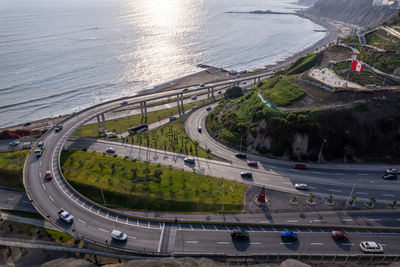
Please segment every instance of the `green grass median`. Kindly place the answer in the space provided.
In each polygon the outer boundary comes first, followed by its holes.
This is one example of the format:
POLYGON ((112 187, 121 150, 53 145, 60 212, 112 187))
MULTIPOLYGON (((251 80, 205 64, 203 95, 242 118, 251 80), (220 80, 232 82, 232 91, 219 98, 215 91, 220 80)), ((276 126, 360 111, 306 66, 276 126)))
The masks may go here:
POLYGON ((61 161, 64 174, 72 186, 91 200, 101 203, 105 200, 106 204, 112 207, 117 207, 135 210, 150 211, 179 212, 221 212, 222 200, 222 184, 225 188, 224 206, 225 212, 238 212, 242 210, 244 194, 247 186, 243 184, 196 173, 159 165, 92 152, 68 150, 62 152, 61 161), (101 189, 105 195, 102 199, 101 189))
POLYGON ((25 190, 22 182, 22 174, 23 166, 25 159, 29 152, 28 150, 21 150, 17 151, 4 153, 0 153, 0 186, 7 188, 21 190, 25 190))

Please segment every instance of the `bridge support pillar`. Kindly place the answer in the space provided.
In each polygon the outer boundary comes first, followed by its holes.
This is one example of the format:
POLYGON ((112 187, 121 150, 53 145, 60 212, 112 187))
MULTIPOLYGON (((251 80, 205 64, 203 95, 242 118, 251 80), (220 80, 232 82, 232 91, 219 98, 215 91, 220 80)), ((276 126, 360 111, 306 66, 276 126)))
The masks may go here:
POLYGON ((178 115, 181 116, 180 101, 179 102, 180 98, 179 100, 180 96, 178 93, 177 97, 177 101, 178 115))
POLYGON ((206 89, 208 90, 207 94, 207 98, 210 98, 211 93, 210 92, 210 88, 206 89))
POLYGON ((143 101, 144 113, 144 120, 147 125, 147 106, 146 101, 143 101))
POLYGON ((101 126, 100 117, 99 115, 96 116, 97 120, 98 128, 99 133, 103 132, 103 130, 101 126))
POLYGON ((258 82, 262 81, 261 80, 261 77, 258 77, 258 82))
POLYGON ((254 85, 257 83, 257 78, 254 78, 254 83, 253 81, 254 85))
POLYGON ((103 124, 103 128, 104 134, 107 134, 106 122, 104 113, 101 114, 103 124))
POLYGON ((182 115, 186 114, 185 113, 183 101, 183 93, 181 93, 181 105, 182 115))
POLYGON ((211 90, 211 96, 214 100, 215 99, 214 92, 214 87, 212 87, 211 90))

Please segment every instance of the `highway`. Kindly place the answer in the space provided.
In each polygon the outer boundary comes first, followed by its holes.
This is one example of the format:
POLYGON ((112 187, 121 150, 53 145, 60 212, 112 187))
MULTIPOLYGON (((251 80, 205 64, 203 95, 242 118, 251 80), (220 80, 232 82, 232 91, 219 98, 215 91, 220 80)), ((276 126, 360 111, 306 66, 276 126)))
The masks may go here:
MULTIPOLYGON (((211 229, 207 230, 204 223, 198 223, 182 224, 152 220, 140 219, 130 216, 102 207, 80 195, 69 186, 62 175, 59 160, 60 153, 70 135, 79 127, 99 114, 120 108, 120 99, 101 104, 74 114, 62 123, 64 128, 59 132, 50 131, 39 139, 45 144, 45 151, 40 158, 34 157, 32 150, 26 160, 24 168, 24 184, 30 200, 33 205, 44 217, 55 225, 82 239, 106 246, 133 251, 141 251, 159 253, 168 253, 175 251, 195 252, 219 248, 215 251, 224 251, 234 253, 246 253, 257 250, 264 237, 268 238, 272 235, 279 237, 277 229, 270 231, 263 229, 250 234, 250 239, 254 244, 247 244, 245 250, 232 243, 229 233, 229 227, 238 227, 233 223, 224 222, 222 231, 211 229), (72 224, 65 223, 57 218, 57 213, 61 208, 70 212, 75 218, 72 224), (113 229, 121 230, 129 236, 126 243, 111 240, 110 234, 113 229), (46 170, 51 170, 54 177, 51 181, 45 181, 44 174, 46 170), (203 230, 200 234, 192 230, 194 226, 203 230), (190 227, 190 231, 178 228, 183 226, 190 227)), ((322 179, 319 174, 304 176, 302 172, 293 174, 288 167, 288 163, 273 161, 274 165, 286 170, 290 177, 285 177, 284 173, 278 173, 274 167, 268 170, 269 166, 263 165, 254 177, 255 181, 243 181, 248 183, 267 184, 275 183, 277 188, 293 190, 288 185, 281 183, 297 177, 301 179, 314 179, 323 186, 326 182, 331 182, 336 186, 341 186, 345 181, 336 181, 330 170, 336 166, 330 166, 325 173, 328 177, 322 179)), ((221 155, 226 158, 227 162, 199 159, 195 162, 199 172, 210 173, 217 176, 239 180, 238 173, 239 169, 246 168, 244 162, 232 157, 232 151, 228 157, 228 151, 221 148, 221 155)), ((163 164, 169 164, 174 161, 185 168, 190 168, 182 163, 182 155, 169 156, 162 154, 158 151, 153 151, 154 156, 148 151, 143 156, 136 155, 138 159, 153 158, 155 162, 163 157, 168 156, 162 159, 163 164)), ((326 249, 330 250, 331 244, 326 242, 327 233, 315 235, 304 232, 304 241, 300 241, 302 245, 296 245, 292 251, 307 251, 308 245, 311 236, 315 237, 317 243, 330 244, 326 249)), ((394 250, 400 251, 400 245, 391 240, 396 240, 397 235, 378 232, 368 237, 381 239, 394 250)), ((175 93, 163 92, 156 94, 127 98, 130 105, 136 105, 139 101, 169 97, 175 93)), ((389 190, 397 190, 398 183, 389 185, 378 184, 360 187, 364 190, 379 188, 382 192, 393 193, 389 190)), ((346 167, 337 171, 351 174, 361 172, 355 167, 346 167)), ((132 153, 132 147, 118 146, 117 154, 132 153)), ((104 147, 111 144, 98 142, 94 144, 96 151, 104 151, 104 147)), ((369 166, 365 172, 369 175, 375 172, 376 166, 369 166)), ((286 246, 275 246, 274 250, 283 251, 288 250, 286 246)), ((212 149, 214 154, 219 155, 219 146, 212 149)), ((204 110, 200 109, 193 116, 204 114, 204 110)), ((263 224, 267 226, 270 221, 264 220, 263 224)), ((193 129, 197 128, 197 124, 193 124, 193 129)), ((314 167, 320 171, 324 168, 314 167)), ((267 164, 273 164, 266 160, 267 164)), ((195 90, 205 90, 201 88, 195 90)))

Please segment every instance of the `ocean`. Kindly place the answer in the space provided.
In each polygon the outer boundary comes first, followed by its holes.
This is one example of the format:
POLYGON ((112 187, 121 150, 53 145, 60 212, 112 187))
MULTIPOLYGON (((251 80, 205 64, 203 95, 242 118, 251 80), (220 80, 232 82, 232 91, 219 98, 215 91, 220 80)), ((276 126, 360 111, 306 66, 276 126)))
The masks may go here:
POLYGON ((0 128, 24 122, 67 114, 104 101, 130 95, 177 78, 199 71, 196 65, 201 63, 231 70, 250 70, 280 61, 312 45, 325 36, 322 27, 308 20, 292 15, 263 15, 243 13, 226 13, 232 11, 270 10, 284 12, 293 12, 300 7, 288 1, 271 0, 58 0, 0 0, 0 128))

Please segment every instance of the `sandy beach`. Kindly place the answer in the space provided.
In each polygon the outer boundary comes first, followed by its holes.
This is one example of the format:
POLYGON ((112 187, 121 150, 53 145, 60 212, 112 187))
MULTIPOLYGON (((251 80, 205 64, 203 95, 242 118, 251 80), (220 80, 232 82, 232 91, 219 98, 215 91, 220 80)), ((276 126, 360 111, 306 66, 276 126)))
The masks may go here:
MULTIPOLYGON (((142 91, 141 94, 159 92, 165 90, 169 90, 188 87, 202 83, 206 83, 224 80, 226 79, 230 79, 234 76, 228 76, 226 71, 212 66, 205 68, 199 72, 175 79, 169 82, 162 84, 150 89, 142 91)), ((312 52, 318 51, 326 47, 337 39, 339 29, 332 24, 327 19, 308 16, 303 14, 295 14, 304 18, 309 19, 315 23, 320 25, 326 29, 326 36, 313 45, 275 64, 265 66, 265 68, 256 70, 258 72, 277 70, 288 67, 290 64, 298 58, 312 52)), ((28 129, 37 129, 50 128, 60 122, 70 114, 68 114, 55 118, 46 118, 36 121, 31 122, 31 126, 25 127, 21 124, 7 127, 0 129, 0 131, 7 130, 14 130, 23 128, 28 129)))

